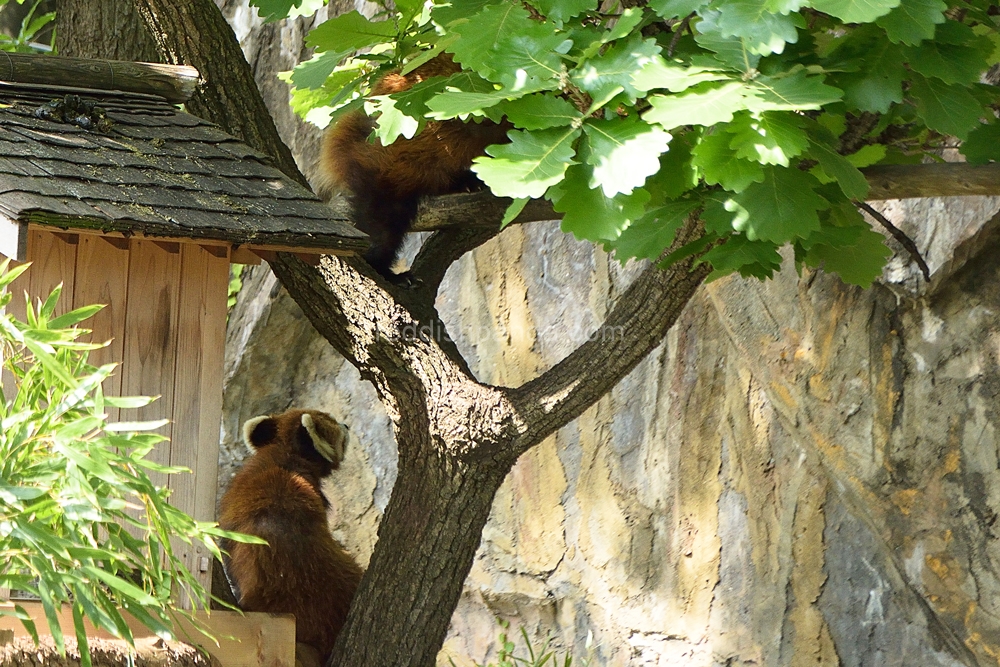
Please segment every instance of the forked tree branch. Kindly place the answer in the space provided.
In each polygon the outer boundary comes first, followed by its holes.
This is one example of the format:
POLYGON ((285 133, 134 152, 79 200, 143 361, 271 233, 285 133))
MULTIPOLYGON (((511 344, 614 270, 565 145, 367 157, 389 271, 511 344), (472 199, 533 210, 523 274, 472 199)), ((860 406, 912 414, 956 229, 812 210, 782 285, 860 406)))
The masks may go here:
POLYGON ((500 233, 499 223, 491 226, 479 227, 456 226, 436 231, 426 240, 415 258, 410 270, 417 282, 413 289, 414 297, 432 307, 442 281, 449 267, 466 253, 482 245, 500 233))

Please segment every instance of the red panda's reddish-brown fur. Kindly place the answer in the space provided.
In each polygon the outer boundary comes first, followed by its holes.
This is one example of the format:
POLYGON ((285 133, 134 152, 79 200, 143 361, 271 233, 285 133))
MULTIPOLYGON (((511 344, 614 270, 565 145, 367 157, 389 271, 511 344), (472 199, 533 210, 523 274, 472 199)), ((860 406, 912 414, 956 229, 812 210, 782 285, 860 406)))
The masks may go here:
MULTIPOLYGON (((344 116, 325 133, 320 162, 323 191, 340 190, 348 192, 354 224, 370 236, 371 245, 366 257, 370 265, 383 275, 392 278, 391 268, 407 231, 416 215, 418 201, 421 196, 446 194, 475 188, 481 185, 470 170, 473 159, 484 154, 488 145, 507 142, 506 127, 488 121, 464 123, 458 120, 429 121, 421 132, 410 140, 400 138, 388 146, 368 140, 375 126, 372 119, 358 111, 344 116)), ((374 86, 372 95, 386 95, 406 90, 418 83, 436 76, 450 76, 461 68, 445 53, 405 74, 389 73, 374 86)))
POLYGON ((323 412, 291 410, 279 415, 250 419, 244 427, 244 440, 256 450, 234 477, 220 503, 220 524, 223 529, 255 535, 268 541, 268 546, 230 542, 226 568, 242 610, 294 614, 296 621, 296 641, 314 647, 324 664, 342 627, 363 570, 332 536, 327 523, 328 502, 322 492, 321 481, 340 465, 346 443, 346 428, 323 412))

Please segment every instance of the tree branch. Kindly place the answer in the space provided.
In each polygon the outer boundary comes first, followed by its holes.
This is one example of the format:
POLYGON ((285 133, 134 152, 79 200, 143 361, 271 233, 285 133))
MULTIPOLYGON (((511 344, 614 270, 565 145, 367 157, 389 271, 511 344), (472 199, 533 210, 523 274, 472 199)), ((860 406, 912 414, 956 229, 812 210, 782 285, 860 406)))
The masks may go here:
POLYGON ((432 306, 442 281, 449 267, 466 253, 482 245, 499 234, 500 230, 498 221, 494 220, 494 225, 480 227, 456 226, 437 231, 426 240, 414 260, 410 270, 411 274, 419 281, 413 289, 415 297, 427 302, 432 306))
MULTIPOLYGON (((872 166, 861 170, 871 187, 867 202, 889 199, 977 195, 982 196, 1000 196, 1000 163, 973 165, 965 163, 872 166)), ((488 191, 423 198, 412 231, 433 231, 457 226, 497 228, 511 200, 494 196, 488 191)), ((549 202, 542 200, 531 200, 512 224, 559 219, 561 215, 553 210, 549 202)), ((347 217, 345 203, 338 198, 331 202, 335 212, 347 217)))
POLYGON ((1000 195, 1000 163, 977 165, 962 163, 940 163, 912 165, 882 165, 861 169, 871 188, 866 201, 910 198, 979 195, 983 196, 1000 195))
MULTIPOLYGON (((512 199, 495 197, 487 190, 473 193, 464 193, 424 198, 420 204, 417 217, 410 231, 431 231, 459 225, 467 227, 473 226, 497 228, 512 199)), ((512 224, 559 219, 561 214, 554 212, 549 202, 544 200, 530 200, 512 224)))
POLYGON ((866 203, 860 202, 856 206, 869 215, 892 235, 904 248, 921 270, 923 276, 928 283, 930 280, 930 271, 928 266, 921 254, 914 241, 908 237, 905 233, 894 225, 883 214, 866 203))

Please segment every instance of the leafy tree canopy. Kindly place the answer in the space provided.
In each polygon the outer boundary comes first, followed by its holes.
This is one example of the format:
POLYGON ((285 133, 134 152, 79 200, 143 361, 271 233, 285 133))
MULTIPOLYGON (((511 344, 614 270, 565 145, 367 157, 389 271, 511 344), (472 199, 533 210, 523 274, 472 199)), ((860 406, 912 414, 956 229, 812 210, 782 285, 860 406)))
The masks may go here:
MULTIPOLYGON (((376 137, 386 143, 411 135, 430 119, 509 120, 511 144, 490 147, 472 168, 496 195, 514 198, 508 219, 530 198, 545 197, 563 216, 563 230, 602 244, 619 258, 660 258, 687 214, 700 209, 708 235, 661 262, 665 263, 711 245, 707 257, 717 276, 733 272, 767 278, 779 267, 778 248, 791 243, 797 262, 837 272, 846 281, 867 286, 879 273, 890 251, 851 202, 865 199, 869 187, 859 168, 872 164, 917 163, 957 137, 968 162, 1000 161, 1000 92, 980 79, 1000 58, 1000 8, 986 0, 830 0, 649 0, 647 4, 604 0, 399 0, 370 20, 355 10, 322 23, 307 38, 316 55, 289 74, 295 110, 318 125, 362 107, 377 118, 376 137), (373 81, 390 69, 410 71, 442 52, 451 53, 464 71, 384 98, 366 97, 373 81)), ((317 9, 324 0, 252 0, 269 20, 317 9)))

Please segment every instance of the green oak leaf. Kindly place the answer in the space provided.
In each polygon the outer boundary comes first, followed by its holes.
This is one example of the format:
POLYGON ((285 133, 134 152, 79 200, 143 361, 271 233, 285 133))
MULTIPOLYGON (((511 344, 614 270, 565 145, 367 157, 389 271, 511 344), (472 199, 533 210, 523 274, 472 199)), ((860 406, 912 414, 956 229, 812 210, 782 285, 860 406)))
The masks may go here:
POLYGON ((888 14, 878 19, 875 24, 884 29, 890 41, 910 45, 915 45, 926 39, 931 39, 935 33, 935 26, 945 21, 944 11, 948 8, 946 3, 942 0, 902 0, 899 6, 888 14))
POLYGON ((732 234, 735 230, 744 228, 749 217, 749 212, 726 193, 716 193, 707 195, 703 202, 703 209, 701 217, 705 225, 706 232, 724 237, 732 234))
POLYGON ((828 145, 814 141, 808 152, 808 156, 818 161, 819 166, 827 176, 836 181, 847 198, 860 201, 864 201, 869 191, 869 185, 863 174, 846 158, 838 153, 828 145))
POLYGON ((703 19, 698 25, 698 31, 704 34, 715 32, 724 38, 735 37, 742 38, 744 44, 750 53, 764 56, 782 52, 786 43, 795 43, 798 39, 798 29, 806 27, 805 21, 800 14, 784 14, 773 13, 767 9, 768 0, 730 0, 719 4, 717 9, 704 10, 700 13, 703 19))
POLYGON ((838 274, 845 282, 867 288, 875 278, 880 276, 886 260, 893 253, 885 244, 885 238, 869 226, 858 211, 851 204, 831 211, 824 221, 823 225, 800 243, 805 252, 802 259, 807 265, 838 274), (838 225, 827 224, 827 220, 837 218, 838 225))
POLYGON ((642 92, 661 88, 676 93, 682 92, 700 83, 724 80, 730 77, 718 69, 697 66, 687 67, 677 64, 667 62, 658 54, 632 75, 632 84, 635 89, 642 92))
POLYGON ((318 52, 311 59, 296 66, 292 72, 290 80, 293 85, 298 88, 310 88, 314 89, 322 87, 334 70, 346 56, 351 54, 353 50, 346 51, 328 51, 318 52))
POLYGON ((981 125, 972 130, 959 149, 971 164, 982 164, 992 161, 1000 161, 1000 122, 996 122, 986 125, 981 125))
POLYGON ((562 58, 556 50, 564 44, 565 36, 552 30, 552 26, 533 20, 527 10, 515 2, 487 6, 467 21, 457 23, 452 30, 459 37, 448 49, 462 66, 473 70, 486 79, 503 85, 505 89, 514 92, 525 89, 535 91, 550 85, 556 87, 562 70, 562 58))
MULTIPOLYGON (((291 90, 290 105, 293 111, 299 116, 304 118, 315 109, 324 107, 329 101, 332 96, 331 92, 323 88, 316 89, 304 88, 294 88, 291 90)), ((322 128, 326 125, 321 122, 315 123, 322 128)))
POLYGON ((852 165, 859 169, 881 162, 886 156, 886 146, 881 144, 870 144, 863 147, 856 152, 850 155, 844 156, 852 165))
POLYGON ((512 131, 508 133, 512 143, 492 146, 486 150, 491 157, 480 157, 475 160, 472 169, 479 177, 498 196, 517 198, 527 197, 540 198, 550 186, 562 180, 568 166, 576 163, 571 159, 575 156, 574 142, 581 133, 580 129, 562 127, 530 132, 524 131, 512 131))
POLYGON ((659 16, 665 19, 679 18, 683 18, 709 4, 709 0, 650 0, 649 5, 652 10, 659 16))
POLYGON ((443 28, 457 21, 469 19, 488 5, 496 2, 496 0, 445 0, 434 3, 431 12, 432 21, 443 28))
POLYGON ((372 22, 355 10, 328 20, 313 29, 306 38, 307 45, 321 51, 353 51, 376 44, 391 41, 396 38, 397 33, 394 23, 390 21, 372 22))
POLYGON ((845 23, 869 23, 880 17, 887 15, 892 10, 900 6, 900 0, 813 0, 810 5, 815 9, 840 19, 845 23))
MULTIPOLYGON (((475 72, 461 71, 447 78, 442 90, 440 86, 436 86, 437 93, 425 100, 426 116, 438 120, 444 120, 471 114, 477 116, 484 115, 483 110, 488 109, 512 97, 518 97, 526 91, 511 92, 504 89, 498 89, 497 85, 478 76, 475 72)), ((432 78, 418 84, 414 89, 436 79, 432 78)))
POLYGON ((797 12, 804 6, 811 6, 810 0, 767 0, 766 5, 766 9, 774 13, 785 14, 792 12, 797 12))
POLYGON ((578 122, 583 116, 572 103, 551 93, 534 94, 507 102, 502 105, 502 110, 510 122, 519 129, 536 130, 568 125, 578 122))
POLYGON ((675 199, 696 186, 699 180, 698 170, 692 165, 692 158, 691 147, 697 133, 686 133, 675 137, 671 141, 668 151, 660 156, 660 167, 657 173, 648 178, 643 188, 650 192, 653 201, 658 202, 675 199))
POLYGON ((250 5, 258 7, 259 13, 266 23, 283 19, 291 16, 310 15, 315 12, 324 4, 323 0, 251 0, 250 5))
POLYGON ((643 21, 644 17, 643 10, 639 7, 628 7, 617 18, 614 27, 605 35, 604 39, 605 43, 629 36, 639 24, 643 21))
POLYGON ((736 230, 743 232, 751 240, 763 240, 781 244, 796 238, 804 238, 820 227, 818 211, 828 207, 828 202, 816 193, 814 188, 820 185, 813 176, 793 168, 766 167, 764 181, 750 185, 742 192, 733 197, 736 203, 745 208, 749 215, 745 223, 736 230))
POLYGON ((555 22, 558 26, 582 13, 595 10, 597 7, 597 0, 531 0, 530 4, 536 8, 542 15, 555 22))
POLYGON ((937 79, 915 75, 908 94, 916 101, 918 115, 930 129, 964 139, 970 131, 978 125, 979 119, 983 114, 983 107, 970 92, 963 86, 955 84, 946 84, 937 79))
POLYGON ((767 165, 789 166, 791 159, 802 153, 809 144, 809 138, 802 128, 803 124, 802 118, 788 112, 765 112, 756 118, 746 113, 739 114, 726 128, 729 133, 733 135, 729 146, 736 151, 736 157, 754 161, 767 165))
POLYGON ((419 128, 419 120, 404 114, 396 108, 396 101, 388 96, 377 96, 370 99, 365 109, 371 114, 375 112, 379 113, 376 123, 375 134, 383 145, 388 145, 396 141, 400 135, 408 139, 413 137, 419 128))
POLYGON ((477 113, 494 106, 508 99, 509 93, 504 90, 495 90, 485 93, 454 90, 446 90, 431 98, 427 103, 428 112, 427 116, 435 120, 445 120, 470 115, 482 115, 477 113))
POLYGON ((617 260, 623 263, 629 258, 656 259, 672 244, 677 230, 697 207, 697 202, 687 201, 671 202, 646 212, 643 216, 626 227, 616 240, 605 243, 605 249, 614 252, 617 260))
POLYGON ((707 126, 731 121, 734 113, 746 107, 748 97, 746 88, 741 82, 731 81, 722 85, 712 84, 701 84, 680 95, 657 95, 647 98, 652 108, 643 114, 643 119, 651 123, 656 123, 668 130, 685 125, 700 125, 707 126))
POLYGON ((869 23, 852 30, 832 52, 827 67, 831 72, 828 78, 829 83, 844 90, 844 103, 851 109, 881 113, 887 113, 891 105, 900 103, 903 99, 902 81, 907 75, 901 48, 886 39, 884 31, 869 23))
MULTIPOLYGON (((466 73, 462 72, 451 77, 432 77, 420 82, 405 90, 392 94, 391 98, 396 102, 395 107, 403 113, 416 118, 424 117, 429 110, 427 106, 428 101, 440 93, 457 77, 466 73)), ((481 79, 472 73, 467 73, 481 81, 481 79)), ((493 84, 488 84, 491 89, 493 84)))
POLYGON ((989 66, 981 49, 974 46, 957 45, 944 43, 935 40, 922 42, 919 46, 905 48, 904 54, 913 70, 927 77, 934 77, 948 84, 966 84, 978 82, 982 73, 986 71, 989 66))
POLYGON ((622 230, 635 220, 642 216, 650 193, 638 188, 630 195, 620 194, 612 198, 605 197, 599 189, 591 189, 587 184, 592 178, 589 165, 574 165, 567 170, 565 180, 552 187, 547 196, 552 200, 554 210, 564 214, 561 227, 563 231, 572 233, 579 239, 594 241, 608 241, 618 238, 622 230))
POLYGON ((858 72, 845 73, 835 77, 833 82, 844 90, 844 100, 851 108, 879 113, 887 113, 891 105, 900 103, 903 99, 902 83, 906 73, 903 63, 902 55, 898 46, 883 39, 873 45, 863 58, 861 67, 858 72))
POLYGON ((707 184, 712 185, 717 184, 732 192, 741 192, 754 182, 764 181, 764 170, 759 162, 738 159, 730 145, 733 136, 724 131, 717 131, 706 135, 702 139, 692 150, 692 164, 700 170, 707 184))
POLYGON ((634 117, 609 120, 588 120, 583 126, 588 140, 589 150, 586 155, 586 162, 593 167, 592 179, 588 186, 593 188, 600 187, 606 197, 612 197, 619 193, 628 194, 644 183, 647 177, 657 172, 660 167, 659 156, 667 150, 671 135, 658 127, 650 125, 634 117))
POLYGON ((712 52, 715 60, 729 68, 749 74, 757 67, 762 55, 753 52, 742 38, 727 38, 713 32, 695 34, 695 42, 703 48, 712 52))
POLYGON ((522 198, 514 199, 507 208, 501 221, 500 229, 502 229, 512 222, 523 210, 531 198, 522 198))
POLYGON ((629 39, 615 44, 603 54, 589 59, 570 72, 570 79, 573 83, 596 99, 605 99, 623 90, 632 104, 641 93, 632 85, 632 75, 637 69, 642 67, 661 51, 661 47, 652 39, 644 39, 637 33, 629 39))
POLYGON ((802 110, 819 109, 823 106, 841 100, 844 91, 825 84, 823 75, 811 75, 803 68, 783 76, 760 76, 749 83, 750 88, 756 93, 756 97, 748 99, 747 107, 758 112, 773 110, 802 110))
POLYGON ((738 271, 743 277, 771 278, 775 272, 780 270, 782 259, 775 244, 763 241, 753 241, 742 235, 731 235, 724 243, 715 246, 703 256, 702 260, 711 264, 713 271, 705 281, 710 281, 738 271))

